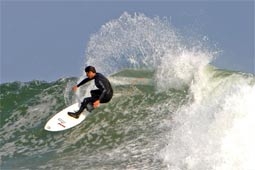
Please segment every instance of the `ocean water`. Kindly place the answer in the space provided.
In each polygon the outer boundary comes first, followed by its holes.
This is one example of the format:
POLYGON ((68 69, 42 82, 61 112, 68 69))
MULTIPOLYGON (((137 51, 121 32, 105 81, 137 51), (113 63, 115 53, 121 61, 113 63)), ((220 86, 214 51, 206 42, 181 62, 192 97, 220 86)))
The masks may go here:
POLYGON ((108 22, 96 33, 92 35, 86 49, 85 61, 84 66, 89 64, 96 66, 97 70, 108 76, 113 86, 114 96, 110 103, 102 105, 91 113, 81 124, 69 130, 54 133, 46 131, 43 128, 48 119, 57 112, 88 95, 90 89, 94 88, 93 84, 84 85, 75 95, 71 91, 71 87, 77 83, 82 78, 62 78, 53 82, 36 81, 26 82, 16 82, 1 84, 0 107, 1 118, 0 123, 0 169, 6 170, 49 169, 73 169, 77 170, 92 169, 154 169, 181 170, 255 170, 255 166, 253 162, 255 155, 255 137, 254 133, 255 125, 255 111, 254 107, 255 95, 255 76, 251 74, 218 69, 210 64, 218 54, 216 49, 212 49, 206 39, 201 40, 185 39, 166 19, 154 18, 149 18, 142 14, 133 14, 124 13, 119 18, 108 22))

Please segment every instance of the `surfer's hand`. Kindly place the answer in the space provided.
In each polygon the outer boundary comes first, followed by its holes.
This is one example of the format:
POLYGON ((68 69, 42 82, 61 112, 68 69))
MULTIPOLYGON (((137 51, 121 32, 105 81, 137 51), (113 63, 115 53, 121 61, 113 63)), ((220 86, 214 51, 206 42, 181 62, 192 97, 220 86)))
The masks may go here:
POLYGON ((93 104, 94 109, 95 108, 99 107, 100 103, 99 99, 98 101, 97 99, 93 104))
POLYGON ((78 88, 79 87, 75 85, 75 86, 72 87, 72 90, 75 92, 78 88))

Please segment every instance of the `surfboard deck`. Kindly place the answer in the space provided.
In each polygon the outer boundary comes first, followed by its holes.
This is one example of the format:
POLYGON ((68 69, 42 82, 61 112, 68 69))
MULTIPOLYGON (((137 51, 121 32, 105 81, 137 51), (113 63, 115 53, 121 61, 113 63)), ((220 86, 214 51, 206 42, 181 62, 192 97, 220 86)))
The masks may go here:
POLYGON ((48 121, 45 125, 44 129, 48 131, 61 131, 69 129, 81 123, 86 117, 86 111, 82 112, 78 119, 72 117, 67 114, 69 112, 74 112, 78 110, 79 108, 79 103, 76 103, 72 105, 55 114, 52 118, 48 120, 48 121))

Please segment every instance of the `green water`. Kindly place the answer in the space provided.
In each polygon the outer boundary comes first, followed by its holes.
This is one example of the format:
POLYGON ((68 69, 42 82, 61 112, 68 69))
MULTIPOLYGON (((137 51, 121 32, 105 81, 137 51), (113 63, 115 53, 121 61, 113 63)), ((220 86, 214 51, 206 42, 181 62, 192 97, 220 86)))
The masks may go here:
MULTIPOLYGON (((186 102, 185 97, 187 91, 170 90, 166 93, 157 93, 153 84, 143 85, 135 84, 135 81, 129 82, 130 84, 123 85, 113 84, 114 92, 114 96, 111 102, 107 104, 103 104, 100 108, 94 111, 83 123, 78 126, 66 131, 54 133, 43 130, 45 123, 51 116, 67 106, 65 102, 65 89, 69 83, 75 84, 78 79, 72 78, 68 78, 49 83, 45 82, 35 81, 24 83, 17 82, 4 84, 1 85, 1 118, 1 141, 2 151, 1 162, 4 169, 24 169, 28 168, 33 169, 38 169, 46 167, 60 169, 63 165, 57 164, 64 159, 70 159, 75 158, 74 162, 84 159, 87 165, 80 168, 105 167, 105 154, 114 154, 114 158, 108 159, 108 165, 113 167, 119 165, 123 166, 131 161, 140 162, 134 158, 136 155, 145 154, 143 150, 148 147, 153 150, 157 149, 157 146, 153 146, 150 141, 157 137, 161 133, 157 129, 158 121, 169 116, 169 110, 164 110, 164 108, 158 112, 154 109, 159 103, 163 104, 170 99, 172 99, 172 112, 180 105, 186 102), (124 160, 116 153, 118 149, 123 150, 127 157, 124 160), (100 153, 104 153, 99 159, 91 160, 95 156, 100 153), (128 150, 127 146, 132 148, 134 144, 134 149, 128 150)), ((144 78, 149 79, 153 78, 153 72, 127 70, 111 76, 115 78, 122 77, 144 78)), ((153 153, 147 153, 146 160, 152 159, 153 153)), ((155 161, 154 164, 160 165, 160 161, 155 161)), ((73 166, 68 164, 65 168, 73 166)))

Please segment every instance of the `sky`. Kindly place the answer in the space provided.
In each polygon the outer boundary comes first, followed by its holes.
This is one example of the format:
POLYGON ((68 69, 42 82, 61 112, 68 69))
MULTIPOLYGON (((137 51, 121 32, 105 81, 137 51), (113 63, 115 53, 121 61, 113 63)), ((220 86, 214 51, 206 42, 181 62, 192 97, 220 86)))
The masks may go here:
POLYGON ((37 80, 54 81, 60 78, 81 76, 85 60, 85 51, 91 35, 99 31, 101 26, 114 19, 118 19, 124 12, 128 12, 129 14, 142 13, 151 18, 158 16, 161 18, 165 17, 170 18, 171 24, 182 32, 206 36, 220 48, 223 52, 212 64, 220 68, 245 72, 255 74, 254 35, 254 1, 237 1, 218 1, 214 2, 198 0, 196 1, 188 1, 136 0, 110 1, 104 0, 44 0, 0 0, 1 12, 1 37, 0 48, 1 54, 0 83, 19 81, 25 82, 33 80, 37 80))

